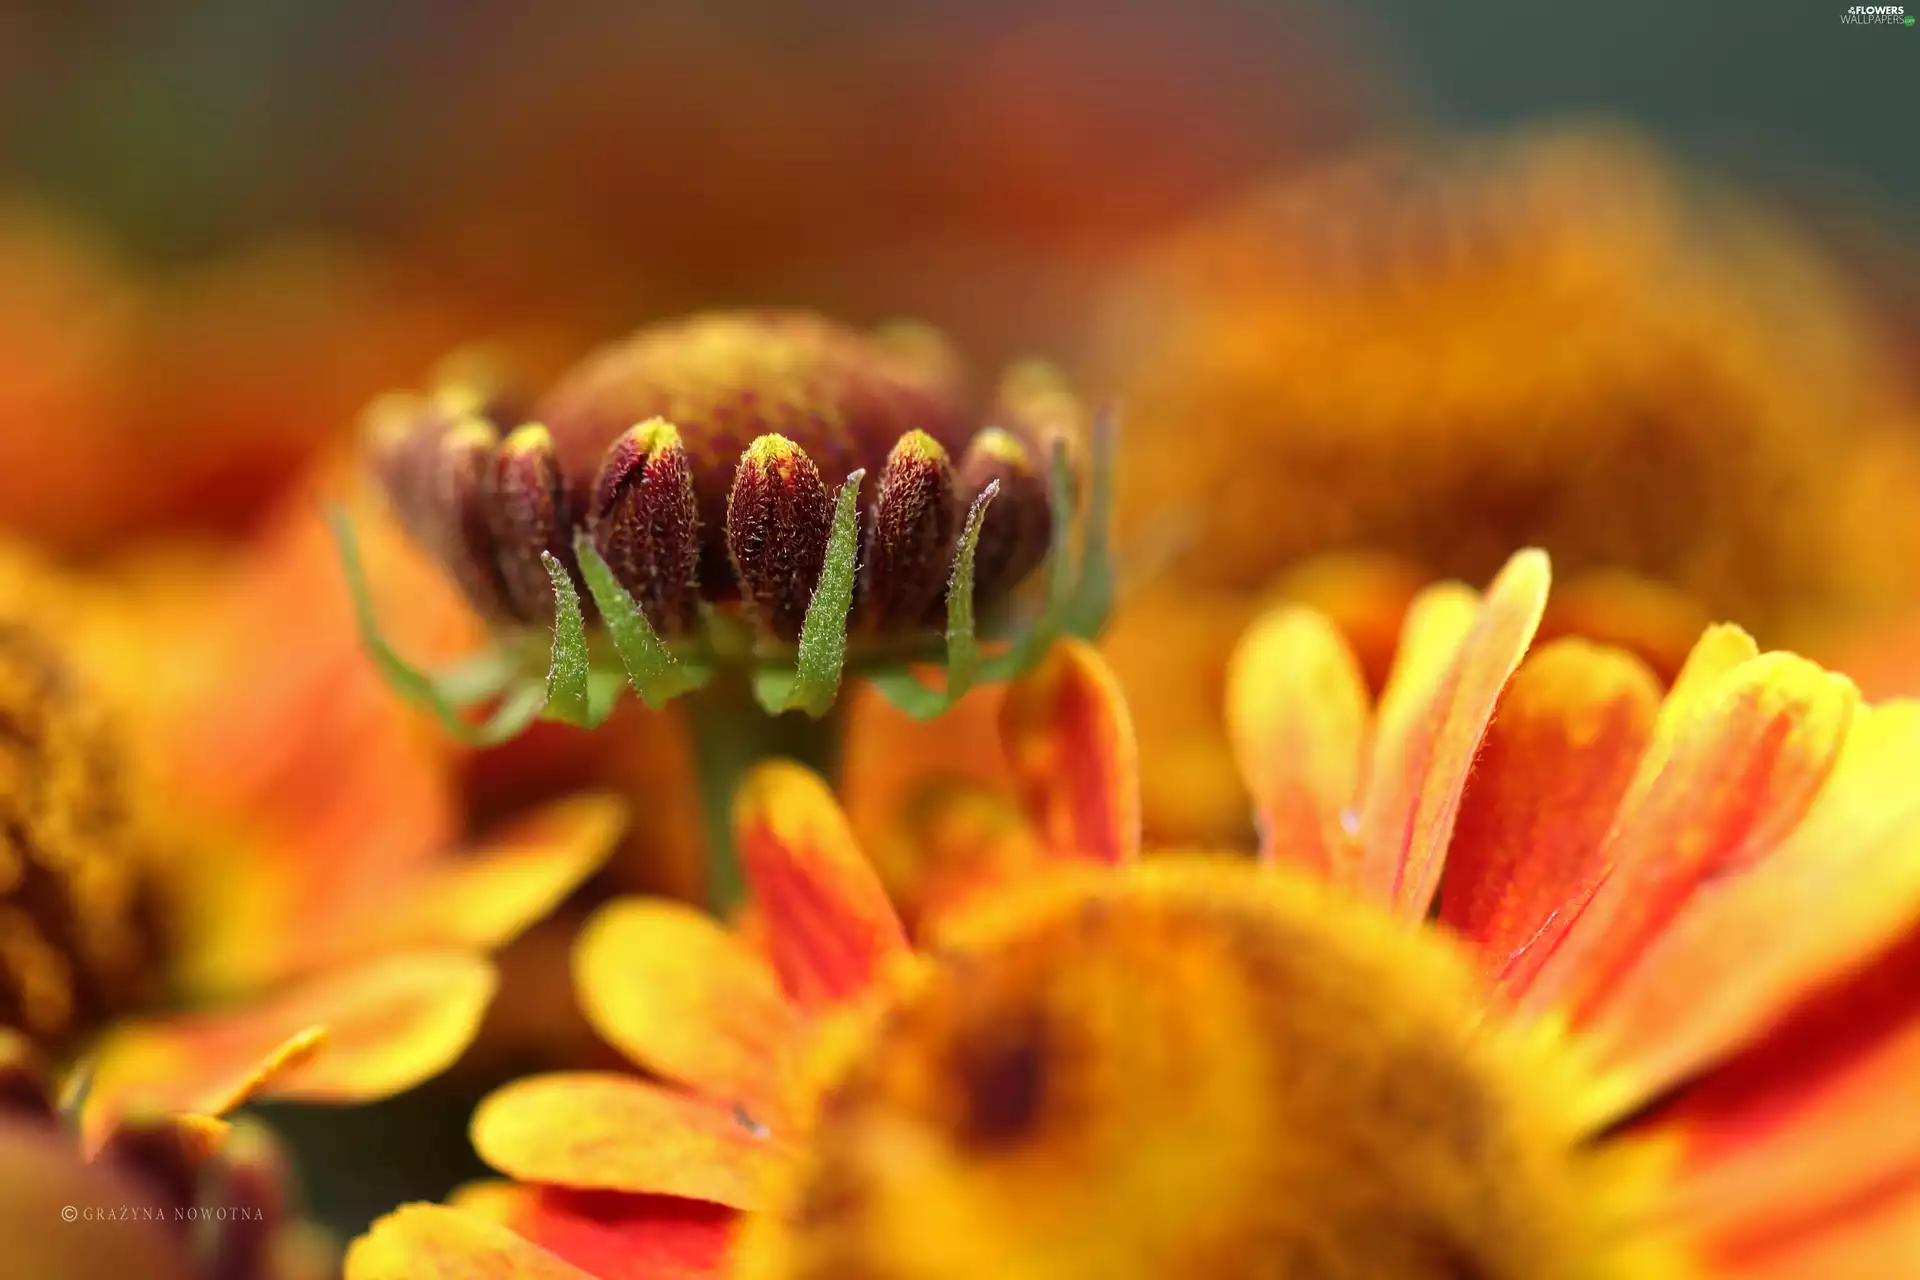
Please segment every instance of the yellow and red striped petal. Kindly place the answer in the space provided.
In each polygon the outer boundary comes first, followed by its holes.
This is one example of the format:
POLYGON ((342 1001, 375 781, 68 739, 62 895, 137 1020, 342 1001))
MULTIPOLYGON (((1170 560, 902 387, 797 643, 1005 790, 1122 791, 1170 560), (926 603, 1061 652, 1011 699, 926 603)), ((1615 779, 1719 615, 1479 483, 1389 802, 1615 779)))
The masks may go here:
POLYGON ((1425 917, 1436 891, 1467 777, 1500 694, 1529 646, 1544 608, 1551 573, 1545 553, 1531 550, 1517 553, 1499 573, 1476 609, 1464 589, 1441 586, 1423 594, 1410 611, 1396 669, 1383 696, 1361 817, 1362 885, 1368 895, 1411 917, 1425 917))
POLYGON ((582 931, 573 951, 574 978, 580 1004, 596 1031, 641 1066, 718 1099, 738 1102, 763 1122, 772 1118, 780 1070, 801 1036, 800 1021, 768 963, 706 914, 671 900, 630 898, 602 906, 582 931))
POLYGON ((1472 944, 1490 980, 1513 982, 1532 941, 1556 914, 1594 885, 1602 871, 1601 848, 1652 731, 1661 698, 1657 682, 1641 661, 1627 654, 1569 638, 1542 646, 1525 661, 1510 683, 1489 730, 1464 797, 1448 857, 1439 920, 1472 944))
POLYGON ((1300 605, 1276 609, 1256 621, 1239 643, 1228 668, 1227 723, 1239 770, 1256 802, 1263 857, 1295 862, 1337 883, 1353 885, 1357 878, 1356 806, 1370 709, 1365 679, 1350 647, 1335 624, 1320 612, 1300 605))
POLYGON ((466 952, 433 951, 400 954, 332 973, 223 1011, 186 1014, 121 1026, 97 1050, 88 1102, 88 1133, 95 1134, 129 1105, 218 1114, 258 1094, 337 1104, 370 1101, 408 1089, 449 1067, 472 1040, 495 986, 494 969, 485 958, 466 952))
POLYGON ((1836 766, 1805 818, 1752 871, 1721 881, 1689 902, 1623 982, 1610 990, 1585 1032, 1612 1065, 1623 1105, 1657 1092, 1755 1039, 1811 994, 1871 963, 1907 933, 1920 916, 1920 795, 1913 794, 1914 762, 1920 759, 1920 702, 1858 709, 1836 766))
POLYGON ((858 848, 845 815, 828 787, 817 775, 790 761, 770 761, 755 768, 737 792, 733 810, 734 839, 762 927, 767 954, 790 999, 809 1010, 844 1001, 867 989, 888 957, 908 950, 904 932, 873 867, 858 848))
POLYGON ((305 957, 308 964, 421 946, 459 946, 489 951, 507 943, 533 922, 546 916, 607 858, 625 823, 624 804, 611 796, 580 796, 521 817, 477 849, 444 858, 375 892, 360 894, 337 915, 320 922, 305 957))
POLYGON ((471 1120, 471 1137, 476 1150, 491 1166, 517 1179, 578 1188, 667 1195, 741 1208, 758 1207, 767 1173, 780 1159, 775 1139, 755 1118, 727 1103, 659 1086, 620 1073, 570 1072, 529 1077, 501 1087, 482 1102, 471 1120))
POLYGON ((660 1196, 494 1182, 469 1187, 449 1200, 457 1207, 495 1220, 562 1259, 602 1280, 681 1280, 720 1275, 735 1212, 713 1203, 660 1196))
MULTIPOLYGON (((1790 654, 1770 654, 1741 664, 1721 680, 1714 695, 1688 696, 1689 711, 1658 726, 1647 755, 1665 762, 1650 782, 1636 780, 1602 855, 1610 867, 1607 877, 1555 943, 1524 1003, 1535 1010, 1552 1005, 1578 1026, 1596 1017, 1647 956, 1650 945, 1679 918, 1696 889, 1711 881, 1717 895, 1767 861, 1803 817, 1833 770, 1860 699, 1850 683, 1790 654)), ((1634 1032, 1615 1023, 1610 1032, 1632 1039, 1634 1032)), ((1667 979, 1686 981, 1684 974, 1667 965, 1667 979)))
POLYGON ((1097 651, 1079 639, 1057 641, 1039 665, 1008 688, 1001 712, 1001 738, 1017 792, 1048 847, 1063 856, 1118 865, 1138 855, 1140 838, 1139 754, 1133 728, 1118 682, 1097 651))
POLYGON ((354 1241, 345 1260, 345 1280, 596 1280, 590 1275, 486 1216, 435 1204, 407 1204, 377 1220, 366 1234, 354 1241))
MULTIPOLYGON (((1752 1049, 1683 1095, 1652 1122, 1680 1139, 1683 1161, 1673 1200, 1675 1220, 1709 1243, 1712 1253, 1754 1263, 1826 1256, 1855 1232, 1885 1244, 1890 1222, 1876 1220, 1883 1205, 1904 1198, 1910 1211, 1920 1183, 1920 1109, 1913 1105, 1914 1080, 1920 1079, 1920 933, 1914 934, 1870 969, 1811 1000, 1752 1049)), ((1882 1254, 1883 1272, 1835 1271, 1834 1275, 1907 1273, 1893 1262, 1920 1254, 1882 1254)), ((1815 1274, 1786 1267, 1781 1274, 1815 1274)))

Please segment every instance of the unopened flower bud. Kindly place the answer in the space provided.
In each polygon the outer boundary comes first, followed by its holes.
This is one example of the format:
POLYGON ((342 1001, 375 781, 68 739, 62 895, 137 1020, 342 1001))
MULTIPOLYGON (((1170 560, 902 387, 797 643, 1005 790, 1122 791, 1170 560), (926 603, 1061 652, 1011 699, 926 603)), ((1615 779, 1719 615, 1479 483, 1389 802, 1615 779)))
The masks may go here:
POLYGON ((770 433, 753 441, 740 460, 728 502, 727 539, 743 598, 780 640, 791 642, 798 638, 810 599, 823 569, 832 516, 832 500, 816 466, 798 446, 784 437, 770 433))
POLYGON ((609 450, 596 479, 587 523, 596 549, 660 634, 675 635, 692 627, 697 617, 700 550, 698 508, 690 460, 677 428, 656 417, 631 429, 609 450))

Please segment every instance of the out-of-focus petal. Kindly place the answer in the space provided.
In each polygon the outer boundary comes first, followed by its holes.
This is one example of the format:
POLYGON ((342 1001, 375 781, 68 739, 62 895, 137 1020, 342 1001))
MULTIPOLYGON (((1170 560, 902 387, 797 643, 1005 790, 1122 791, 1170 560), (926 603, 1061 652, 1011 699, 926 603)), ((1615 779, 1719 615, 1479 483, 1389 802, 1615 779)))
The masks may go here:
POLYGON ((1913 793, 1915 760, 1920 760, 1920 702, 1859 709, 1831 776, 1803 819, 1769 856, 1744 874, 1728 877, 1691 900, 1624 979, 1609 990, 1584 1032, 1613 1068, 1622 1105, 1630 1105, 1726 1055, 1760 1034, 1815 991, 1868 965, 1907 933, 1920 913, 1920 796, 1913 793))
POLYGON ((1332 621, 1314 609, 1289 605, 1265 615, 1252 626, 1235 651, 1228 674, 1227 721, 1240 772, 1256 800, 1263 856, 1297 862, 1338 883, 1354 884, 1358 872, 1354 821, 1369 712, 1367 686, 1353 653, 1332 621))
MULTIPOLYGON (((1716 896, 1764 863, 1806 814, 1834 768, 1860 699, 1850 683, 1790 654, 1770 654, 1741 664, 1721 680, 1714 695, 1687 697, 1689 711, 1677 721, 1664 715, 1646 755, 1665 763, 1644 787, 1637 779, 1602 853, 1608 876, 1560 935, 1541 942, 1548 955, 1523 1003, 1537 1009, 1552 1006, 1579 1025, 1596 1018, 1648 954, 1648 947, 1678 918, 1695 891, 1711 881, 1716 896)), ((1680 982, 1675 994, 1690 989, 1691 978, 1669 966, 1666 980, 1680 982)), ((1630 1039, 1635 1034, 1615 1022, 1609 1032, 1630 1039)))
POLYGON ((731 1104, 675 1091, 618 1073, 571 1072, 530 1077, 506 1085, 485 1099, 472 1117, 471 1134, 476 1151, 493 1167, 517 1179, 580 1188, 676 1196, 740 1208, 758 1207, 767 1171, 778 1156, 766 1128, 731 1104))
POLYGON ((450 856, 401 878, 382 892, 365 891, 345 906, 340 916, 313 929, 312 949, 303 957, 308 964, 399 949, 426 946, 468 946, 487 951, 507 943, 534 921, 548 914, 606 859, 625 822, 624 806, 611 796, 584 796, 557 803, 519 819, 475 850, 450 856))
MULTIPOLYGON (((1683 1163, 1672 1201, 1676 1220, 1711 1243, 1714 1252, 1742 1260, 1822 1255, 1860 1227, 1884 1244, 1891 1222, 1872 1223, 1887 1202, 1904 1200, 1910 1215, 1920 1178, 1920 1109, 1912 1105, 1914 1079, 1920 1078, 1920 934, 1915 934, 1866 971, 1811 1000, 1758 1044, 1687 1092, 1652 1120, 1653 1125, 1680 1138, 1683 1163)), ((1914 1254, 1883 1254, 1879 1269, 1835 1271, 1830 1275, 1907 1274, 1895 1259, 1913 1260, 1914 1254)), ((1909 1223, 1908 1244, 1920 1243, 1909 1223)), ((1810 1275, 1814 1272, 1788 1269, 1781 1274, 1810 1275)))
POLYGON ((1095 650, 1079 640, 1059 640, 1039 665, 1008 688, 1001 716, 1002 739, 1018 792, 1047 845, 1064 856, 1118 864, 1138 855, 1140 834, 1139 757, 1133 730, 1117 680, 1095 650))
POLYGON ((803 1008, 812 1009, 844 1000, 868 988, 886 957, 907 950, 904 931, 872 866, 857 847, 845 816, 827 785, 811 771, 789 761, 770 761, 753 770, 736 795, 733 811, 734 840, 762 923, 768 955, 788 995, 803 1008))
POLYGON ((1362 882, 1367 894, 1409 916, 1424 917, 1436 892, 1466 780, 1499 696, 1534 636, 1545 604, 1551 571, 1545 553, 1532 550, 1517 553, 1496 577, 1476 610, 1464 590, 1442 586, 1425 592, 1410 611, 1395 672, 1382 699, 1361 819, 1362 882))
POLYGON ((907 925, 921 943, 938 930, 939 923, 982 894, 1041 873, 1053 861, 1012 794, 1001 789, 957 779, 929 781, 909 792, 900 818, 873 848, 875 866, 907 925))
POLYGON ((914 785, 932 777, 968 779, 992 786, 1011 786, 1002 752, 998 728, 1004 685, 978 685, 934 722, 917 721, 891 706, 871 685, 858 681, 842 693, 845 727, 842 744, 840 794, 855 831, 863 842, 874 842, 898 818, 901 799, 914 785))
POLYGON ((563 1260, 488 1217, 434 1204, 407 1204, 381 1218, 350 1247, 345 1262, 345 1280, 592 1280, 592 1275, 563 1260))
POLYGON ((681 1280, 720 1274, 735 1212, 714 1203, 668 1197, 495 1182, 474 1185, 451 1199, 458 1207, 496 1220, 563 1259, 604 1280, 681 1280))
POLYGON ((579 1001, 595 1029, 636 1063, 716 1098, 737 1102, 762 1121, 769 1120, 781 1067, 800 1035, 799 1021, 768 964, 703 912, 669 900, 632 898, 611 902, 598 911, 579 936, 572 958, 579 1001))
POLYGON ((1672 586, 1629 572, 1618 570, 1590 570, 1556 582, 1541 623, 1540 640, 1575 637, 1623 650, 1641 659, 1665 685, 1674 681, 1711 619, 1699 601, 1672 586))
POLYGON ((470 1043, 495 986, 494 970, 485 958, 465 952, 423 951, 386 957, 332 973, 219 1012, 194 1013, 121 1026, 98 1048, 88 1103, 89 1119, 96 1127, 129 1105, 148 1104, 169 1109, 218 1114, 257 1093, 315 1102, 362 1102, 398 1093, 446 1069, 470 1043))
POLYGON ((1522 664, 1503 696, 1461 804, 1441 895, 1440 920, 1472 944, 1489 976, 1499 982, 1553 915, 1591 888, 1604 869, 1599 856, 1620 800, 1631 782, 1658 711, 1661 690, 1638 658, 1569 638, 1541 647, 1522 664))

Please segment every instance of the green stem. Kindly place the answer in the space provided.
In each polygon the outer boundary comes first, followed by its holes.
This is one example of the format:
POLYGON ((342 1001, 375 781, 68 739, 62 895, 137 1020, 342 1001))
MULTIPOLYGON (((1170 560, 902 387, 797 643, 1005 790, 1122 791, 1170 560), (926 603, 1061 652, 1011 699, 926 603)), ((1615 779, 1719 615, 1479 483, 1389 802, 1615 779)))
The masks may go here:
POLYGON ((783 756, 800 762, 834 782, 839 764, 841 725, 838 707, 817 719, 797 712, 771 717, 761 710, 743 673, 722 669, 707 686, 689 692, 679 700, 691 732, 708 853, 706 872, 707 896, 713 914, 725 920, 745 895, 745 882, 733 840, 731 815, 734 796, 751 767, 770 757, 783 756))

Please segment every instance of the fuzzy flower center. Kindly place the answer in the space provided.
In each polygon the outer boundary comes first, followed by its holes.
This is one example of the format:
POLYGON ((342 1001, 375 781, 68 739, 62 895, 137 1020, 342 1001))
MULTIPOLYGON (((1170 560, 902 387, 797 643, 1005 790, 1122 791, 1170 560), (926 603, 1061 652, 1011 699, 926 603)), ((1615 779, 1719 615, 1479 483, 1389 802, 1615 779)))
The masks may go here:
POLYGON ((151 986, 158 943, 145 837, 131 809, 122 745, 48 640, 18 622, 0 618, 0 1025, 18 1029, 42 1044, 59 1046, 141 1000, 151 986))
POLYGON ((904 985, 822 1095, 813 1141, 782 1208, 756 1223, 743 1245, 742 1273, 754 1277, 1123 1277, 1604 1277, 1640 1273, 1621 1157, 1579 1141, 1552 1081, 1564 1078, 1534 1039, 1483 1025, 1470 981, 1442 945, 1286 875, 1241 865, 1186 862, 1078 882, 982 920, 904 985))

